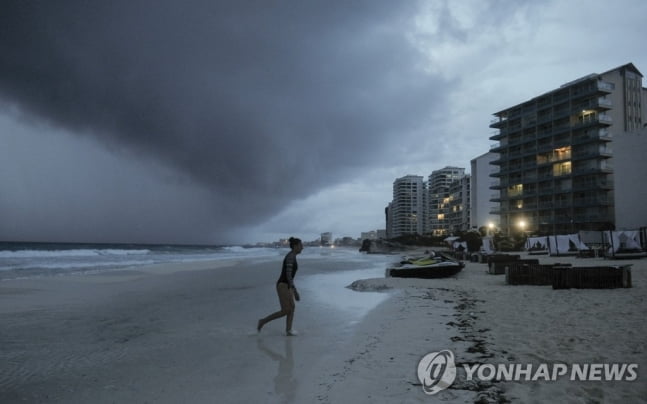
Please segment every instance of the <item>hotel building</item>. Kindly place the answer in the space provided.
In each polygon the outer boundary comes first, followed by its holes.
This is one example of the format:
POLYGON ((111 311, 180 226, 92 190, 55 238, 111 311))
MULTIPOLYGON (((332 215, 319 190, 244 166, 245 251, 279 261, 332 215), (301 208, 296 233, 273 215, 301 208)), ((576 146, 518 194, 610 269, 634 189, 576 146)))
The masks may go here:
POLYGON ((454 234, 458 232, 469 230, 470 220, 470 190, 471 184, 470 180, 471 176, 468 174, 451 183, 449 190, 449 198, 447 208, 447 212, 445 216, 448 220, 449 233, 454 234))
MULTIPOLYGON (((450 234, 453 230, 463 230, 461 224, 457 222, 462 216, 462 212, 467 211, 469 206, 469 190, 465 189, 461 182, 465 177, 465 169, 457 167, 446 167, 442 169, 433 171, 428 180, 428 224, 424 232, 437 236, 450 234), (454 185, 455 181, 460 183, 454 185)), ((469 219, 463 223, 469 224, 469 219)))
POLYGON ((412 234, 423 234, 424 228, 425 210, 424 208, 426 200, 425 191, 425 184, 422 176, 409 175, 404 177, 396 179, 393 184, 393 200, 387 209, 387 232, 389 238, 394 238, 405 235, 412 234))
MULTIPOLYGON (((471 182, 470 205, 470 227, 473 229, 478 229, 482 227, 499 226, 499 217, 491 213, 498 210, 498 204, 490 200, 492 192, 489 186, 498 185, 498 179, 491 179, 490 174, 496 172, 497 168, 489 163, 499 158, 496 153, 488 152, 471 160, 471 182)), ((498 192, 496 196, 498 199, 498 192)))
POLYGON ((490 126, 498 132, 489 139, 499 142, 490 150, 499 157, 491 163, 499 170, 489 175, 499 181, 490 187, 496 192, 492 200, 500 205, 491 213, 499 215, 500 227, 508 233, 518 230, 542 234, 561 234, 584 230, 599 230, 615 228, 634 228, 647 225, 647 211, 644 207, 644 190, 638 190, 636 186, 645 180, 647 143, 645 107, 647 89, 642 87, 642 75, 634 65, 630 63, 600 74, 591 74, 563 85, 556 89, 496 113, 490 126))

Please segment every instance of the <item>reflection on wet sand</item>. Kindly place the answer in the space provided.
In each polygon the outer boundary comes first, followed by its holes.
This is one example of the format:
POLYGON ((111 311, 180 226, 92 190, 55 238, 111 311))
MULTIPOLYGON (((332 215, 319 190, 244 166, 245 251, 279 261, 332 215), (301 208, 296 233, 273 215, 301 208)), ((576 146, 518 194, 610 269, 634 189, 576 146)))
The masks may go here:
POLYGON ((289 403, 294 402, 298 381, 294 376, 293 372, 294 366, 292 341, 293 337, 284 337, 283 340, 285 354, 281 354, 271 349, 263 338, 258 338, 258 348, 265 354, 278 363, 277 373, 274 378, 275 392, 282 402, 289 403))

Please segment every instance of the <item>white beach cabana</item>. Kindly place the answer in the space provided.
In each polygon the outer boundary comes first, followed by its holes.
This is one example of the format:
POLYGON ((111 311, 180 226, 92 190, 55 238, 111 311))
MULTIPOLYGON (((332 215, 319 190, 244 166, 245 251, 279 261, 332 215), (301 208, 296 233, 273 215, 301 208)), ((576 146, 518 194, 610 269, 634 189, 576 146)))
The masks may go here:
POLYGON ((623 230, 621 231, 606 231, 604 234, 605 241, 608 245, 607 256, 617 257, 623 255, 634 255, 638 257, 646 256, 646 253, 641 244, 640 231, 638 230, 623 230))
POLYGON ((548 237, 529 237, 526 241, 525 247, 527 251, 531 254, 548 254, 548 237))
POLYGON ((555 235, 547 237, 549 253, 551 256, 568 255, 578 254, 581 251, 590 249, 586 244, 582 242, 578 233, 567 235, 555 235))
POLYGON ((489 255, 494 254, 495 250, 494 246, 493 239, 492 237, 483 237, 482 240, 482 245, 479 251, 483 254, 489 255))

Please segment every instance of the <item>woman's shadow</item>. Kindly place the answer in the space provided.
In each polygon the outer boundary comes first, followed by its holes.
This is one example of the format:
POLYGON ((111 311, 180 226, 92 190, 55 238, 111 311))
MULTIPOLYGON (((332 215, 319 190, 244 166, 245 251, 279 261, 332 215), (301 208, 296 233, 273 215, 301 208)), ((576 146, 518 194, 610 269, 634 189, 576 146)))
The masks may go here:
POLYGON ((274 379, 275 389, 276 394, 280 397, 283 397, 283 402, 293 403, 294 402, 297 385, 297 381, 294 377, 293 373, 294 365, 292 344, 293 338, 286 337, 288 338, 284 338, 285 355, 282 355, 270 349, 262 338, 258 338, 258 348, 272 359, 278 362, 278 366, 277 373, 274 379))

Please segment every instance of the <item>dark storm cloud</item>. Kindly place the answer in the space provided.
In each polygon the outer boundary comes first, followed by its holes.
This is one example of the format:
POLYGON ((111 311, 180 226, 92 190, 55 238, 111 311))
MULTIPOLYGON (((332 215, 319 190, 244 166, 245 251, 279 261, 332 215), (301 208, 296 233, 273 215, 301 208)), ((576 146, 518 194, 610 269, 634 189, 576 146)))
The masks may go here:
POLYGON ((377 163, 391 147, 427 123, 446 84, 422 72, 423 59, 407 39, 417 10, 415 2, 383 1, 328 2, 324 1, 269 2, 265 1, 19 1, 4 1, 0 13, 0 97, 35 117, 83 135, 92 135, 105 144, 125 146, 180 170, 213 192, 227 210, 225 221, 243 224, 268 216, 292 199, 302 197, 354 171, 377 163))

